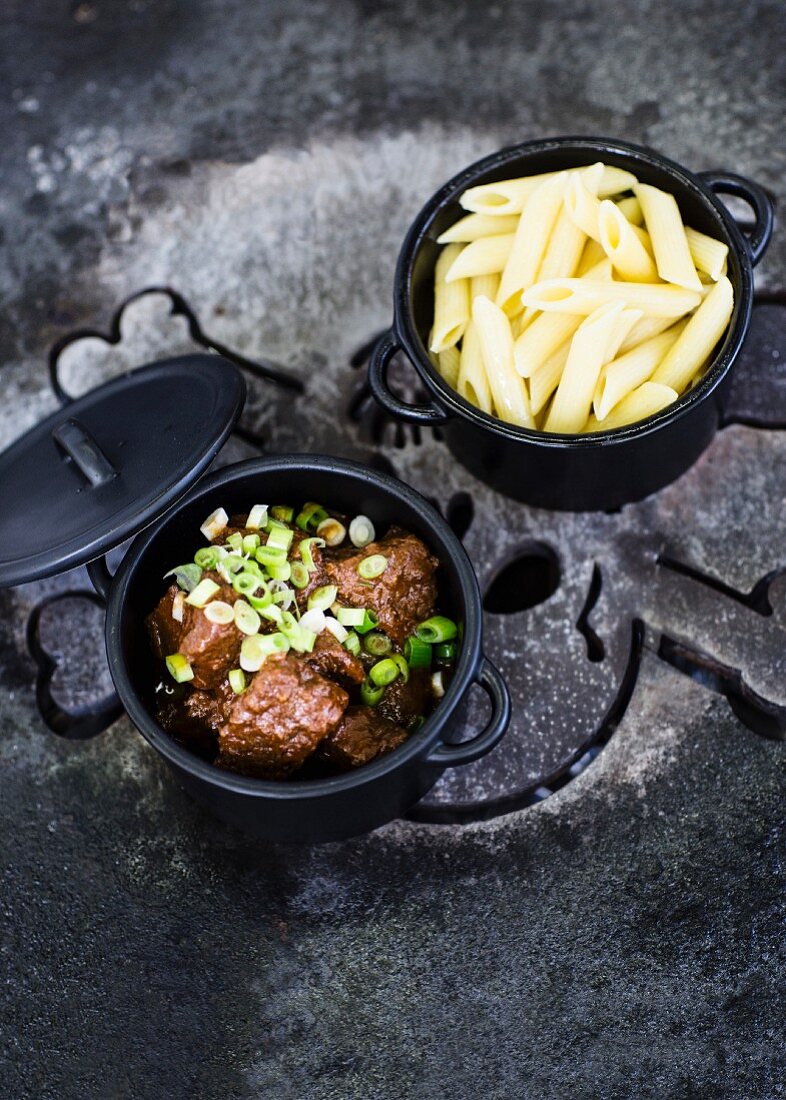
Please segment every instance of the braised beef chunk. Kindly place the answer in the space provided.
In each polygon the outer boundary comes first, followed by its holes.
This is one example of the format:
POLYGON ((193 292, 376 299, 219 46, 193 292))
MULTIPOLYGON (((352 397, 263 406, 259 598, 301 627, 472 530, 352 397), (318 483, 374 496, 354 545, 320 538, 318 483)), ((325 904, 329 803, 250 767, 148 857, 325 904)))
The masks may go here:
POLYGON ((376 708, 365 706, 353 706, 348 708, 339 726, 322 741, 317 751, 317 757, 342 770, 353 768, 367 763, 384 753, 391 751, 407 739, 407 732, 380 714, 376 708))
POLYGON ((273 779, 284 778, 299 767, 323 739, 337 727, 347 706, 349 696, 340 686, 320 675, 301 659, 289 654, 284 656, 268 658, 253 678, 245 691, 229 703, 225 721, 219 731, 219 753, 216 764, 238 772, 273 779))
POLYGON ((397 528, 392 528, 387 536, 350 555, 328 562, 326 569, 330 581, 337 586, 339 603, 372 609, 378 616, 381 629, 400 645, 419 623, 434 612, 437 595, 435 573, 439 563, 420 539, 397 528), (373 580, 363 579, 358 572, 359 562, 373 554, 383 555, 387 562, 384 572, 373 580))
MULTIPOLYGON (((172 618, 172 605, 178 587, 174 585, 168 589, 155 609, 148 617, 147 624, 154 650, 161 659, 174 653, 180 653, 190 662, 195 678, 190 682, 195 690, 208 690, 217 687, 237 661, 243 636, 234 624, 217 624, 210 621, 200 609, 184 603, 182 622, 172 618)), ((203 576, 220 585, 220 590, 214 598, 233 604, 238 597, 231 586, 224 581, 217 572, 205 572, 203 576)))
POLYGON ((224 721, 227 703, 232 694, 228 684, 224 683, 214 692, 187 689, 170 694, 160 693, 157 697, 157 716, 161 725, 178 740, 201 755, 214 756, 218 746, 217 732, 224 721))
POLYGON ((432 697, 429 670, 411 669, 409 680, 405 682, 401 676, 387 687, 376 709, 382 716, 399 725, 408 727, 416 717, 425 716, 432 708, 432 697))
POLYGON ((317 638, 312 653, 304 655, 306 662, 321 675, 337 681, 349 689, 354 685, 360 685, 364 679, 365 671, 362 662, 345 649, 328 630, 324 630, 317 638))

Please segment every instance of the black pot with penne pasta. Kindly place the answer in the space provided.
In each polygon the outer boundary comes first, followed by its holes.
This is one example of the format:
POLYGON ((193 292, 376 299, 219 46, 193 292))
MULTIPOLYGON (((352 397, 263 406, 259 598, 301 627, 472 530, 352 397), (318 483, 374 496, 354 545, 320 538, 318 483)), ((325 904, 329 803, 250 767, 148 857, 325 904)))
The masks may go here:
POLYGON ((443 423, 447 445, 473 473, 511 496, 542 506, 575 510, 611 508, 648 495, 680 475, 708 445, 721 420, 731 369, 749 324, 753 289, 752 268, 766 249, 772 229, 772 206, 764 190, 729 173, 694 174, 650 150, 620 142, 569 138, 529 143, 502 151, 470 167, 441 189, 415 220, 398 260, 394 329, 378 344, 369 367, 372 390, 393 415, 423 423, 443 423), (407 353, 431 397, 427 406, 407 406, 386 387, 387 362, 400 347, 407 353), (746 238, 719 197, 726 192, 742 196, 756 213, 756 227, 746 238))

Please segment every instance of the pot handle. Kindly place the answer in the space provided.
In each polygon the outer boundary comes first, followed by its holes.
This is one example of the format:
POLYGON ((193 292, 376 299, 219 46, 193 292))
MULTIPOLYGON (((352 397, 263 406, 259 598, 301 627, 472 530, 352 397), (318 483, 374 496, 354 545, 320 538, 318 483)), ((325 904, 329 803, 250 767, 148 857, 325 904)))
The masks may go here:
POLYGON ((424 426, 442 425, 448 418, 448 414, 434 401, 421 405, 411 405, 401 400, 390 390, 387 380, 388 369, 393 356, 401 349, 391 328, 382 336, 373 349, 368 368, 368 379, 371 391, 375 399, 389 414, 395 418, 424 426))
POLYGON ((85 740, 100 734, 116 721, 123 713, 123 707, 117 694, 113 692, 72 712, 64 710, 55 699, 51 690, 52 680, 57 668, 57 662, 45 648, 40 637, 40 618, 45 609, 51 605, 76 596, 89 600, 100 606, 104 606, 103 596, 88 591, 60 593, 41 602, 33 610, 27 623, 27 647, 37 667, 36 682, 36 701, 40 715, 49 729, 58 735, 73 740, 85 740))
POLYGON ((495 747, 505 733, 509 724, 511 713, 510 695, 506 684, 499 671, 484 655, 474 681, 485 690, 492 704, 492 714, 485 728, 472 739, 455 745, 442 743, 430 751, 423 762, 442 768, 470 763, 482 757, 495 747))
POLYGON ((764 188, 750 180, 734 173, 709 171, 699 173, 699 178, 714 192, 719 195, 728 194, 734 195, 744 200, 751 208, 755 215, 755 224, 750 233, 745 235, 753 266, 755 266, 763 256, 770 242, 774 225, 774 202, 764 188))
POLYGON ((113 576, 108 567, 105 555, 101 556, 88 563, 86 568, 91 582, 99 598, 104 606, 107 604, 113 579, 113 576))

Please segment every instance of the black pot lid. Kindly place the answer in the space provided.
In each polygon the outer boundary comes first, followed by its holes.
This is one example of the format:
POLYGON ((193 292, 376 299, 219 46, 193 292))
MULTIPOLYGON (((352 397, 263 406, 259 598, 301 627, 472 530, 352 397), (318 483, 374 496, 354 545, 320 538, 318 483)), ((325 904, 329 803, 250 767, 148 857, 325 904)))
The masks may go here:
POLYGON ((99 557, 165 513, 201 476, 227 438, 242 411, 246 387, 235 365, 217 356, 199 354, 149 364, 110 381, 64 406, 24 435, 0 455, 0 588, 60 573, 99 557))

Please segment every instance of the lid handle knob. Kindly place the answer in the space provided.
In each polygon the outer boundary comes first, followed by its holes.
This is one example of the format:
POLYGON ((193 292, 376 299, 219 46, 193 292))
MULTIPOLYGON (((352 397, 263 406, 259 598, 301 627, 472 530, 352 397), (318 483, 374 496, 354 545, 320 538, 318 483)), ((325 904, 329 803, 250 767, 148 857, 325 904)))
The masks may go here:
POLYGON ((91 486, 96 487, 106 483, 117 476, 117 471, 102 451, 96 441, 79 421, 69 418, 56 426, 52 431, 52 436, 56 443, 74 463, 91 486))

